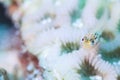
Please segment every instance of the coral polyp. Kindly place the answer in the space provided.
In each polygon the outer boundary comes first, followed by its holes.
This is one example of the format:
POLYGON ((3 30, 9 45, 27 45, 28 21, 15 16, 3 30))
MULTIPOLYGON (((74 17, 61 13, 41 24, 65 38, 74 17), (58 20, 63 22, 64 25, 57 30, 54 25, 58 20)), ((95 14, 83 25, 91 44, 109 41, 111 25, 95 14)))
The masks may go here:
POLYGON ((0 80, 9 80, 5 78, 7 77, 11 80, 120 80, 120 8, 120 0, 10 0, 0 0, 0 10, 2 11, 0 17, 0 51, 1 49, 0 56, 0 67, 5 68, 8 73, 7 75, 4 70, 0 69, 0 80))

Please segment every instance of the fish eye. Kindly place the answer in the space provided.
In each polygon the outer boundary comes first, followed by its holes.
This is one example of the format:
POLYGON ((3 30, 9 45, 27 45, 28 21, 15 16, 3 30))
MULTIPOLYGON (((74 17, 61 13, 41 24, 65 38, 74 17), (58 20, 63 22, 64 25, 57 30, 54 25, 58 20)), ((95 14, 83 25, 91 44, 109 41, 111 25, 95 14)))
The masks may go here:
POLYGON ((90 41, 93 43, 94 43, 94 40, 90 41))
POLYGON ((82 41, 84 41, 84 38, 82 38, 82 41))

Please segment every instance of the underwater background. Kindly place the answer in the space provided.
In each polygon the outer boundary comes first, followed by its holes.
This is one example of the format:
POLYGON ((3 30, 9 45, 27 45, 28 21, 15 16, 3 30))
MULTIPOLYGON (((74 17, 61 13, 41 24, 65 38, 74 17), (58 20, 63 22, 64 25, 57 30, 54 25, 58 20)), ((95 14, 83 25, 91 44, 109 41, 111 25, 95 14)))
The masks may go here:
POLYGON ((120 8, 120 0, 0 0, 0 80, 120 80, 120 8))

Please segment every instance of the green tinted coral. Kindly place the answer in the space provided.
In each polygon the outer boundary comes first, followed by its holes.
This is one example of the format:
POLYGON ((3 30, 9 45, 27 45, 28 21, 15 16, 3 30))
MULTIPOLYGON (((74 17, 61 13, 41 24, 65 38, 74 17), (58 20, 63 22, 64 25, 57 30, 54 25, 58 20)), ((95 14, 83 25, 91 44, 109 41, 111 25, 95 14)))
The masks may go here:
POLYGON ((83 65, 80 65, 81 68, 77 70, 77 73, 85 77, 88 77, 93 76, 97 74, 97 70, 95 70, 95 68, 89 63, 90 62, 86 60, 81 64, 83 65))
POLYGON ((100 7, 99 7, 96 13, 96 18, 99 19, 101 18, 104 12, 104 7, 102 6, 100 7))
POLYGON ((118 47, 118 48, 110 52, 104 51, 106 50, 101 50, 100 52, 102 56, 103 59, 110 62, 111 63, 120 61, 120 47, 118 47))
POLYGON ((113 33, 110 31, 103 31, 101 35, 101 36, 104 40, 109 41, 113 40, 115 37, 114 33, 113 33))
POLYGON ((65 53, 70 53, 75 50, 78 50, 80 47, 79 43, 75 42, 77 43, 72 42, 68 42, 66 43, 61 45, 61 50, 62 54, 65 53))
POLYGON ((118 31, 120 32, 120 21, 119 19, 117 26, 118 31))
POLYGON ((70 15, 71 17, 71 21, 72 23, 76 21, 77 19, 81 17, 81 12, 82 14, 83 8, 84 8, 86 4, 86 0, 79 0, 78 4, 78 8, 73 11, 70 15))

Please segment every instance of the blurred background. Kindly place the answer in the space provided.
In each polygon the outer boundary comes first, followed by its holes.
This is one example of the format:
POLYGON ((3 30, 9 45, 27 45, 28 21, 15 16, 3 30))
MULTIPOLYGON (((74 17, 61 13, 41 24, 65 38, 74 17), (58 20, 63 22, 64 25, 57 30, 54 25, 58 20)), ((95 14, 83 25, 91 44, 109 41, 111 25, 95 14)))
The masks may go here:
MULTIPOLYGON (((79 51, 82 45, 88 46, 93 48, 96 49, 96 54, 93 58, 100 56, 101 60, 97 59, 99 62, 97 65, 102 65, 102 68, 98 68, 98 72, 93 70, 90 72, 83 68, 87 66, 92 67, 88 65, 90 61, 86 62, 86 64, 81 64, 81 69, 85 71, 78 73, 83 76, 82 72, 83 73, 87 74, 87 77, 93 76, 92 71, 96 72, 95 76, 96 75, 102 76, 102 78, 79 78, 82 80, 120 80, 120 8, 120 0, 0 0, 0 80, 14 80, 74 80, 68 74, 69 78, 60 78, 56 75, 57 71, 61 70, 61 75, 64 74, 62 71, 64 72, 65 64, 63 60, 67 59, 69 56, 61 58, 59 54, 56 59, 56 54, 52 54, 55 52, 60 53, 72 53, 72 51, 79 51), (107 64, 111 71, 109 76, 112 74, 116 75, 110 79, 110 77, 104 79, 104 71, 103 69, 107 64), (91 39, 87 38, 83 39, 83 36, 85 36, 92 33, 96 37, 91 39), (93 46, 99 42, 99 46, 97 49, 93 46), (80 42, 84 40, 88 40, 82 44, 80 42), (93 33, 99 33, 99 40, 97 35, 93 33), (104 65, 99 61, 103 60, 103 63, 107 63, 104 65), (50 68, 52 67, 48 65, 55 65, 55 67, 50 68), (60 67, 60 68, 56 68, 56 65, 60 67), (44 79, 40 77, 44 75, 44 79), (51 70, 56 70, 56 74, 54 71, 51 70)), ((74 73, 66 73, 71 75, 74 73)), ((89 51, 93 50, 90 47, 89 51)), ((77 59, 77 56, 73 58, 77 59)), ((73 61, 70 59, 70 63, 73 61)), ((71 71, 74 68, 70 68, 71 71)), ((84 55, 83 53, 79 55, 84 55)), ((95 67, 96 65, 91 65, 95 67)), ((107 71, 106 74, 109 74, 107 71)), ((91 62, 90 64, 92 64, 92 60, 91 62)), ((78 80, 77 78, 74 79, 78 80)), ((69 60, 68 63, 69 65, 69 60)))

